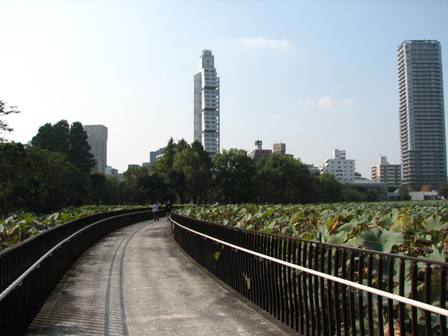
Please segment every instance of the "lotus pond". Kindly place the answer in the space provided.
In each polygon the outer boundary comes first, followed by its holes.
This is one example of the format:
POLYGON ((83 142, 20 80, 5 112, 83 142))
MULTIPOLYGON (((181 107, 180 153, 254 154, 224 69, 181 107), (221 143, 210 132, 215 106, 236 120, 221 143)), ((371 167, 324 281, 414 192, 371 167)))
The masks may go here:
POLYGON ((258 205, 254 204, 234 205, 185 205, 179 210, 181 214, 201 220, 233 226, 240 228, 310 240, 316 240, 333 244, 354 246, 378 251, 400 253, 413 256, 420 256, 439 261, 445 261, 448 254, 448 201, 424 201, 422 202, 387 202, 365 203, 346 203, 299 205, 258 205))
POLYGON ((87 205, 80 207, 70 207, 64 208, 59 211, 50 214, 42 215, 38 215, 27 212, 19 212, 12 214, 5 218, 0 218, 0 250, 14 245, 21 241, 48 229, 83 217, 105 212, 115 211, 132 208, 136 208, 136 206, 122 205, 109 206, 103 205, 87 205))

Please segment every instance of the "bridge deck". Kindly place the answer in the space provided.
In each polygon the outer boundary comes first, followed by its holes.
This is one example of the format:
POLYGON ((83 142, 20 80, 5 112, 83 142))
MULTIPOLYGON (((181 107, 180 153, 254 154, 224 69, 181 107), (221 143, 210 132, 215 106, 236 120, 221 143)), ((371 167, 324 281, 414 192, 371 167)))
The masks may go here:
POLYGON ((161 219, 159 222, 143 222, 119 230, 106 237, 87 251, 67 273, 52 294, 30 327, 27 335, 199 335, 284 335, 289 334, 261 315, 255 310, 238 299, 234 293, 218 285, 209 274, 182 253, 180 249, 169 236, 169 223, 161 219))

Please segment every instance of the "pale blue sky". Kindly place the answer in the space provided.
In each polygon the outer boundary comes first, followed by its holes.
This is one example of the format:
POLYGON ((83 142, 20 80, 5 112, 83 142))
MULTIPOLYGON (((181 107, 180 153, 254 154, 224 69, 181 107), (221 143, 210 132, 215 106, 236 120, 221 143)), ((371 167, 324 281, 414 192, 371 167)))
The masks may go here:
MULTIPOLYGON (((38 1, 0 0, 0 99, 18 106, 24 112, 9 119, 15 131, 9 138, 16 141, 28 142, 44 122, 56 122, 61 119, 89 124, 103 124, 109 128, 108 164, 123 170, 131 163, 148 162, 148 152, 166 144, 169 137, 193 141, 193 74, 198 71, 200 50, 207 48, 213 49, 217 71, 221 78, 221 139, 223 148, 236 147, 252 151, 256 137, 262 138, 265 147, 271 147, 274 141, 284 141, 288 151, 305 162, 319 165, 330 156, 333 148, 346 149, 348 158, 356 159, 357 171, 370 178, 370 167, 376 163, 379 155, 387 155, 391 163, 400 162, 396 65, 396 48, 405 39, 436 39, 442 43, 445 80, 448 67, 448 1, 209 1, 116 1, 68 0, 38 1)), ((445 82, 445 98, 448 86, 445 82)))

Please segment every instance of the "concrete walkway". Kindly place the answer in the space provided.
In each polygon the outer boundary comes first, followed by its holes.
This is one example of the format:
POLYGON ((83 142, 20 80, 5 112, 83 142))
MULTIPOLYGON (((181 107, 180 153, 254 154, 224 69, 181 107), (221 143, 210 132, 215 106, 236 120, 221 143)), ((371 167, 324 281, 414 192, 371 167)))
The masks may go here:
POLYGON ((169 223, 161 219, 159 222, 142 222, 119 230, 106 237, 87 251, 67 273, 41 310, 28 331, 28 335, 193 335, 289 335, 248 305, 242 302, 234 292, 221 287, 209 274, 183 253, 169 235, 169 223))

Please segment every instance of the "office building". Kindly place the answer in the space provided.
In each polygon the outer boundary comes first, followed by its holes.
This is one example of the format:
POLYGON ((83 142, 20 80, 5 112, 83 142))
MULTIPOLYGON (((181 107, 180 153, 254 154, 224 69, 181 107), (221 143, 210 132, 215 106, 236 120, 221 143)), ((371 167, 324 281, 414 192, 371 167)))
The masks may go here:
POLYGON ((381 156, 379 161, 377 165, 373 166, 371 169, 371 175, 372 181, 385 183, 388 187, 399 188, 401 185, 401 164, 392 164, 388 163, 386 156, 381 156))
POLYGON ((203 50, 200 59, 200 71, 194 77, 194 140, 200 142, 203 146, 205 151, 212 157, 220 151, 220 90, 219 79, 214 64, 214 57, 211 50, 203 50))
POLYGON ((100 125, 85 125, 84 128, 87 134, 88 138, 88 142, 91 148, 91 152, 96 162, 95 171, 102 173, 106 173, 107 159, 107 148, 108 130, 106 126, 100 125))
POLYGON ((414 190, 420 190, 424 185, 436 189, 447 182, 446 151, 443 84, 442 76, 441 47, 439 41, 429 40, 411 40, 402 42, 397 51, 399 91, 400 136, 402 167, 402 184, 414 190))
POLYGON ((355 175, 355 160, 351 159, 346 159, 346 150, 341 150, 335 149, 332 153, 333 157, 331 159, 327 159, 323 164, 321 172, 324 173, 328 173, 333 174, 338 181, 342 182, 346 182, 355 180, 356 176, 355 175))
POLYGON ((149 162, 151 164, 153 164, 162 157, 164 152, 164 148, 159 148, 158 150, 154 151, 150 151, 149 162))

